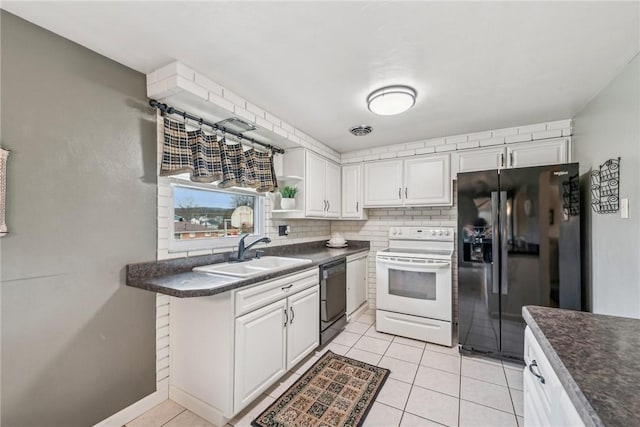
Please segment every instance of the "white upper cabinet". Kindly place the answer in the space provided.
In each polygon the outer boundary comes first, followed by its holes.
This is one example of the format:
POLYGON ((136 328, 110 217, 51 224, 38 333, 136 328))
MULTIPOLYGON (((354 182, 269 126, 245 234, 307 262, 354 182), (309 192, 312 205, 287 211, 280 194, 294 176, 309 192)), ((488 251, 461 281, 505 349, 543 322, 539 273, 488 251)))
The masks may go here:
POLYGON ((505 167, 505 157, 506 155, 504 146, 497 148, 490 148, 461 151, 454 154, 454 168, 456 173, 463 172, 470 172, 475 171, 500 169, 505 167))
POLYGON ((340 216, 341 212, 341 170, 339 165, 330 161, 325 162, 326 167, 325 172, 325 197, 327 204, 327 208, 325 214, 326 217, 332 217, 336 218, 340 216))
POLYGON ((561 139, 544 141, 536 141, 524 144, 515 144, 507 146, 507 166, 511 168, 526 167, 566 163, 569 161, 569 140, 565 138, 561 139))
POLYGON ((362 166, 361 164, 343 165, 342 168, 342 201, 341 205, 342 209, 341 218, 366 219, 367 216, 363 208, 362 166))
POLYGON ((460 151, 453 154, 454 168, 454 174, 474 171, 537 166, 566 163, 571 161, 570 154, 570 138, 561 138, 552 140, 536 141, 477 149, 460 151))
POLYGON ((402 205, 402 189, 403 185, 402 178, 402 174, 403 160, 393 160, 391 161, 383 161, 368 163, 364 163, 364 206, 389 206, 402 205))
POLYGON ((305 175, 305 207, 307 216, 325 216, 327 204, 325 196, 325 186, 326 160, 320 156, 307 151, 305 166, 306 166, 305 175))
POLYGON ((452 187, 450 168, 450 157, 447 153, 446 155, 436 155, 408 160, 404 160, 404 199, 405 205, 437 205, 450 204, 452 187))
POLYGON ((364 166, 364 207, 451 205, 452 185, 449 154, 434 155, 415 157, 405 160, 398 160, 367 163, 364 166))

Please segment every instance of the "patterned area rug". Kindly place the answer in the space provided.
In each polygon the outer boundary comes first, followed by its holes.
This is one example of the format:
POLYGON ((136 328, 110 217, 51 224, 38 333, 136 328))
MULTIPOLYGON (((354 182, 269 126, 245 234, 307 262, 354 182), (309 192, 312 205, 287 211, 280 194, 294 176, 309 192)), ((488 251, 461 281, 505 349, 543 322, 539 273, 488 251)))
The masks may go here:
POLYGON ((356 427, 362 424, 379 391, 390 373, 388 369, 378 367, 327 351, 313 366, 309 369, 282 395, 251 423, 255 427, 310 427, 333 426, 356 427))

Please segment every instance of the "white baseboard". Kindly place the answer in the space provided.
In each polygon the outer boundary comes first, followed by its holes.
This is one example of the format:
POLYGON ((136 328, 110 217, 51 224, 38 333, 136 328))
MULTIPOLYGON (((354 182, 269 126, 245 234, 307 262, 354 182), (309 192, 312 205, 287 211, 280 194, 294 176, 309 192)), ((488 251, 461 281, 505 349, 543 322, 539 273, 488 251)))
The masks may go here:
POLYGON ((229 419, 225 417, 221 411, 217 409, 179 388, 172 385, 169 388, 169 396, 171 400, 181 405, 190 411, 203 418, 216 426, 222 426, 226 425, 229 419))
POLYGON ((162 387, 162 388, 127 407, 115 414, 93 426, 95 427, 121 427, 168 399, 168 391, 166 387, 162 387))

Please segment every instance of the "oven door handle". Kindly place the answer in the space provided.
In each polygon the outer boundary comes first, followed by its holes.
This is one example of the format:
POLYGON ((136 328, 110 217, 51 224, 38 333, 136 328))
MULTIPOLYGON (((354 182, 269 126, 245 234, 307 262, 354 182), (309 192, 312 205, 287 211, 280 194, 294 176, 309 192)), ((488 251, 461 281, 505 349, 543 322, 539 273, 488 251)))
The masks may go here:
POLYGON ((410 267, 419 268, 425 271, 437 270, 443 268, 450 267, 451 263, 449 262, 427 263, 422 263, 406 262, 390 260, 382 258, 378 258, 378 261, 388 266, 406 266, 410 267))

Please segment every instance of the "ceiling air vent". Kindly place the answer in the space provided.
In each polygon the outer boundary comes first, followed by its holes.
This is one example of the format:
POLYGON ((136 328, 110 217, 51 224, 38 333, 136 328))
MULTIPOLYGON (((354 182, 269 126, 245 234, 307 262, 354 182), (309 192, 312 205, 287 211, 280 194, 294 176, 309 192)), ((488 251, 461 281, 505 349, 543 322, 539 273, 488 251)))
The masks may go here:
POLYGON ((349 129, 350 133, 351 133, 356 136, 365 136, 369 134, 373 131, 372 127, 367 125, 359 125, 353 127, 349 129))

